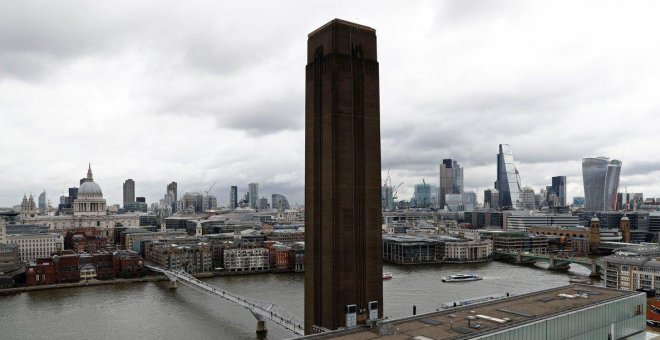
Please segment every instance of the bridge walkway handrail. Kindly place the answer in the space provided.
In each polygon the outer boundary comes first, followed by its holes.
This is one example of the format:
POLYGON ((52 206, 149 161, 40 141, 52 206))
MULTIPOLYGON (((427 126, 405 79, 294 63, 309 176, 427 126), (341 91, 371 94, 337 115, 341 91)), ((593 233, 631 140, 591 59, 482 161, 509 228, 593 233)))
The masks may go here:
POLYGON ((169 277, 172 276, 199 289, 201 289, 207 292, 235 303, 251 311, 257 319, 264 318, 269 320, 298 335, 304 335, 304 322, 291 313, 272 303, 249 299, 203 282, 182 270, 176 271, 163 268, 150 264, 145 264, 146 267, 154 271, 162 273, 169 277))

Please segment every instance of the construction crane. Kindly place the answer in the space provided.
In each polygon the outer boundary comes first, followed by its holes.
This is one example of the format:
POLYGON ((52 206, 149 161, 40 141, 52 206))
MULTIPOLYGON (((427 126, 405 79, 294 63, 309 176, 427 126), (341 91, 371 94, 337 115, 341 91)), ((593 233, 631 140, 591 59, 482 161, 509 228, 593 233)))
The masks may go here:
POLYGON ((397 192, 397 190, 406 182, 401 182, 401 183, 394 187, 393 187, 392 191, 393 195, 393 200, 398 199, 397 192))
MULTIPOLYGON (((217 182, 218 181, 214 181, 214 182, 207 190, 203 191, 204 193, 204 195, 202 195, 202 211, 205 211, 207 207, 206 206, 206 197, 209 196, 209 192, 210 192, 217 182)), ((209 206, 208 209, 213 208, 209 206)))
POLYGON ((390 169, 387 170, 387 175, 384 182, 384 186, 391 186, 391 178, 389 172, 390 174, 390 169))
POLYGON ((214 181, 214 183, 210 186, 208 190, 204 191, 207 197, 209 194, 209 193, 215 185, 217 182, 218 181, 214 181))

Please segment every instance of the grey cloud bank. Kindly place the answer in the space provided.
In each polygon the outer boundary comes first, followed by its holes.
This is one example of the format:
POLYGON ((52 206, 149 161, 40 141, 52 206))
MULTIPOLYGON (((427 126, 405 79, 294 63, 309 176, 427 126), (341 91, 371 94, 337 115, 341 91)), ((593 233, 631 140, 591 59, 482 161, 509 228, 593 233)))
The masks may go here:
POLYGON ((121 202, 121 184, 127 177, 136 180, 136 194, 154 203, 163 196, 167 182, 178 181, 180 192, 204 190, 217 180, 213 193, 226 205, 230 184, 246 191, 248 182, 259 182, 261 194, 284 193, 292 203, 303 201, 304 169, 304 72, 307 33, 336 16, 377 28, 381 79, 382 170, 389 169, 394 183, 405 182, 399 197, 412 196, 412 186, 423 178, 436 184, 438 165, 443 158, 454 158, 464 166, 466 190, 491 187, 496 175, 495 157, 498 143, 510 143, 524 184, 536 188, 547 186, 552 176, 568 175, 568 198, 582 193, 581 157, 602 155, 622 160, 621 188, 628 187, 629 192, 644 191, 647 196, 660 196, 660 133, 660 104, 657 93, 660 88, 660 45, 654 43, 660 24, 654 16, 660 6, 653 1, 611 2, 604 1, 535 3, 506 1, 368 2, 356 4, 345 0, 329 4, 308 1, 270 2, 117 2, 113 3, 10 1, 0 2, 0 116, 4 125, 0 146, 0 206, 18 205, 23 194, 46 191, 55 204, 60 193, 83 177, 89 161, 109 203, 121 202))

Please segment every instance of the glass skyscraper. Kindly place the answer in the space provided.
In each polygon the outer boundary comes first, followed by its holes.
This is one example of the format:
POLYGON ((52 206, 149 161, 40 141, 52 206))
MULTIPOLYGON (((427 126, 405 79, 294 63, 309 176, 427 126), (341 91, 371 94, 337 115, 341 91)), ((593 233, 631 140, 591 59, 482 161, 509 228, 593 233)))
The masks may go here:
POLYGON ((495 187, 499 192, 499 207, 503 209, 514 209, 520 202, 520 193, 521 187, 519 175, 514 163, 512 151, 510 145, 506 144, 499 144, 499 152, 497 156, 497 180, 495 183, 495 187))
POLYGON ((616 209, 616 204, 619 180, 622 162, 618 160, 611 160, 605 157, 595 157, 593 158, 584 158, 582 162, 583 178, 585 197, 585 210, 590 211, 606 211, 616 209))
POLYGON ((438 204, 441 209, 446 205, 446 194, 456 194, 463 193, 463 169, 455 160, 449 159, 444 159, 442 163, 440 164, 439 179, 438 204))
POLYGON ((567 205, 566 200, 566 176, 556 176, 552 178, 552 187, 551 185, 552 193, 557 196, 559 206, 563 206, 567 205))

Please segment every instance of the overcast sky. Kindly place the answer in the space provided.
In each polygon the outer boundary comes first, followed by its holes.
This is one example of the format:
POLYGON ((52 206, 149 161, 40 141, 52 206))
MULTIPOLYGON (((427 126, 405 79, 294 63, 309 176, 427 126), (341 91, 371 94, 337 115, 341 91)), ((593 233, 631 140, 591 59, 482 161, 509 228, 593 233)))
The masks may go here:
POLYGON ((393 184, 405 182, 398 196, 408 198, 421 180, 438 184, 438 165, 443 158, 453 158, 463 164, 466 190, 479 190, 479 197, 496 179, 496 155, 499 143, 511 144, 524 187, 544 188, 555 175, 568 176, 568 198, 582 194, 581 157, 606 156, 623 161, 620 191, 644 192, 645 197, 660 196, 660 4, 656 1, 396 1, 334 1, 330 4, 311 1, 0 1, 0 206, 18 205, 24 193, 38 195, 44 188, 55 206, 62 192, 86 175, 88 161, 109 205, 122 201, 122 182, 129 177, 136 181, 136 194, 153 203, 163 197, 168 182, 179 182, 179 193, 205 190, 217 181, 213 191, 221 204, 227 204, 229 185, 238 185, 240 193, 246 191, 248 182, 259 182, 261 196, 282 192, 294 203, 303 203, 304 169, 304 74, 307 34, 335 17, 357 22, 377 29, 380 69, 383 178, 389 168, 393 184))

